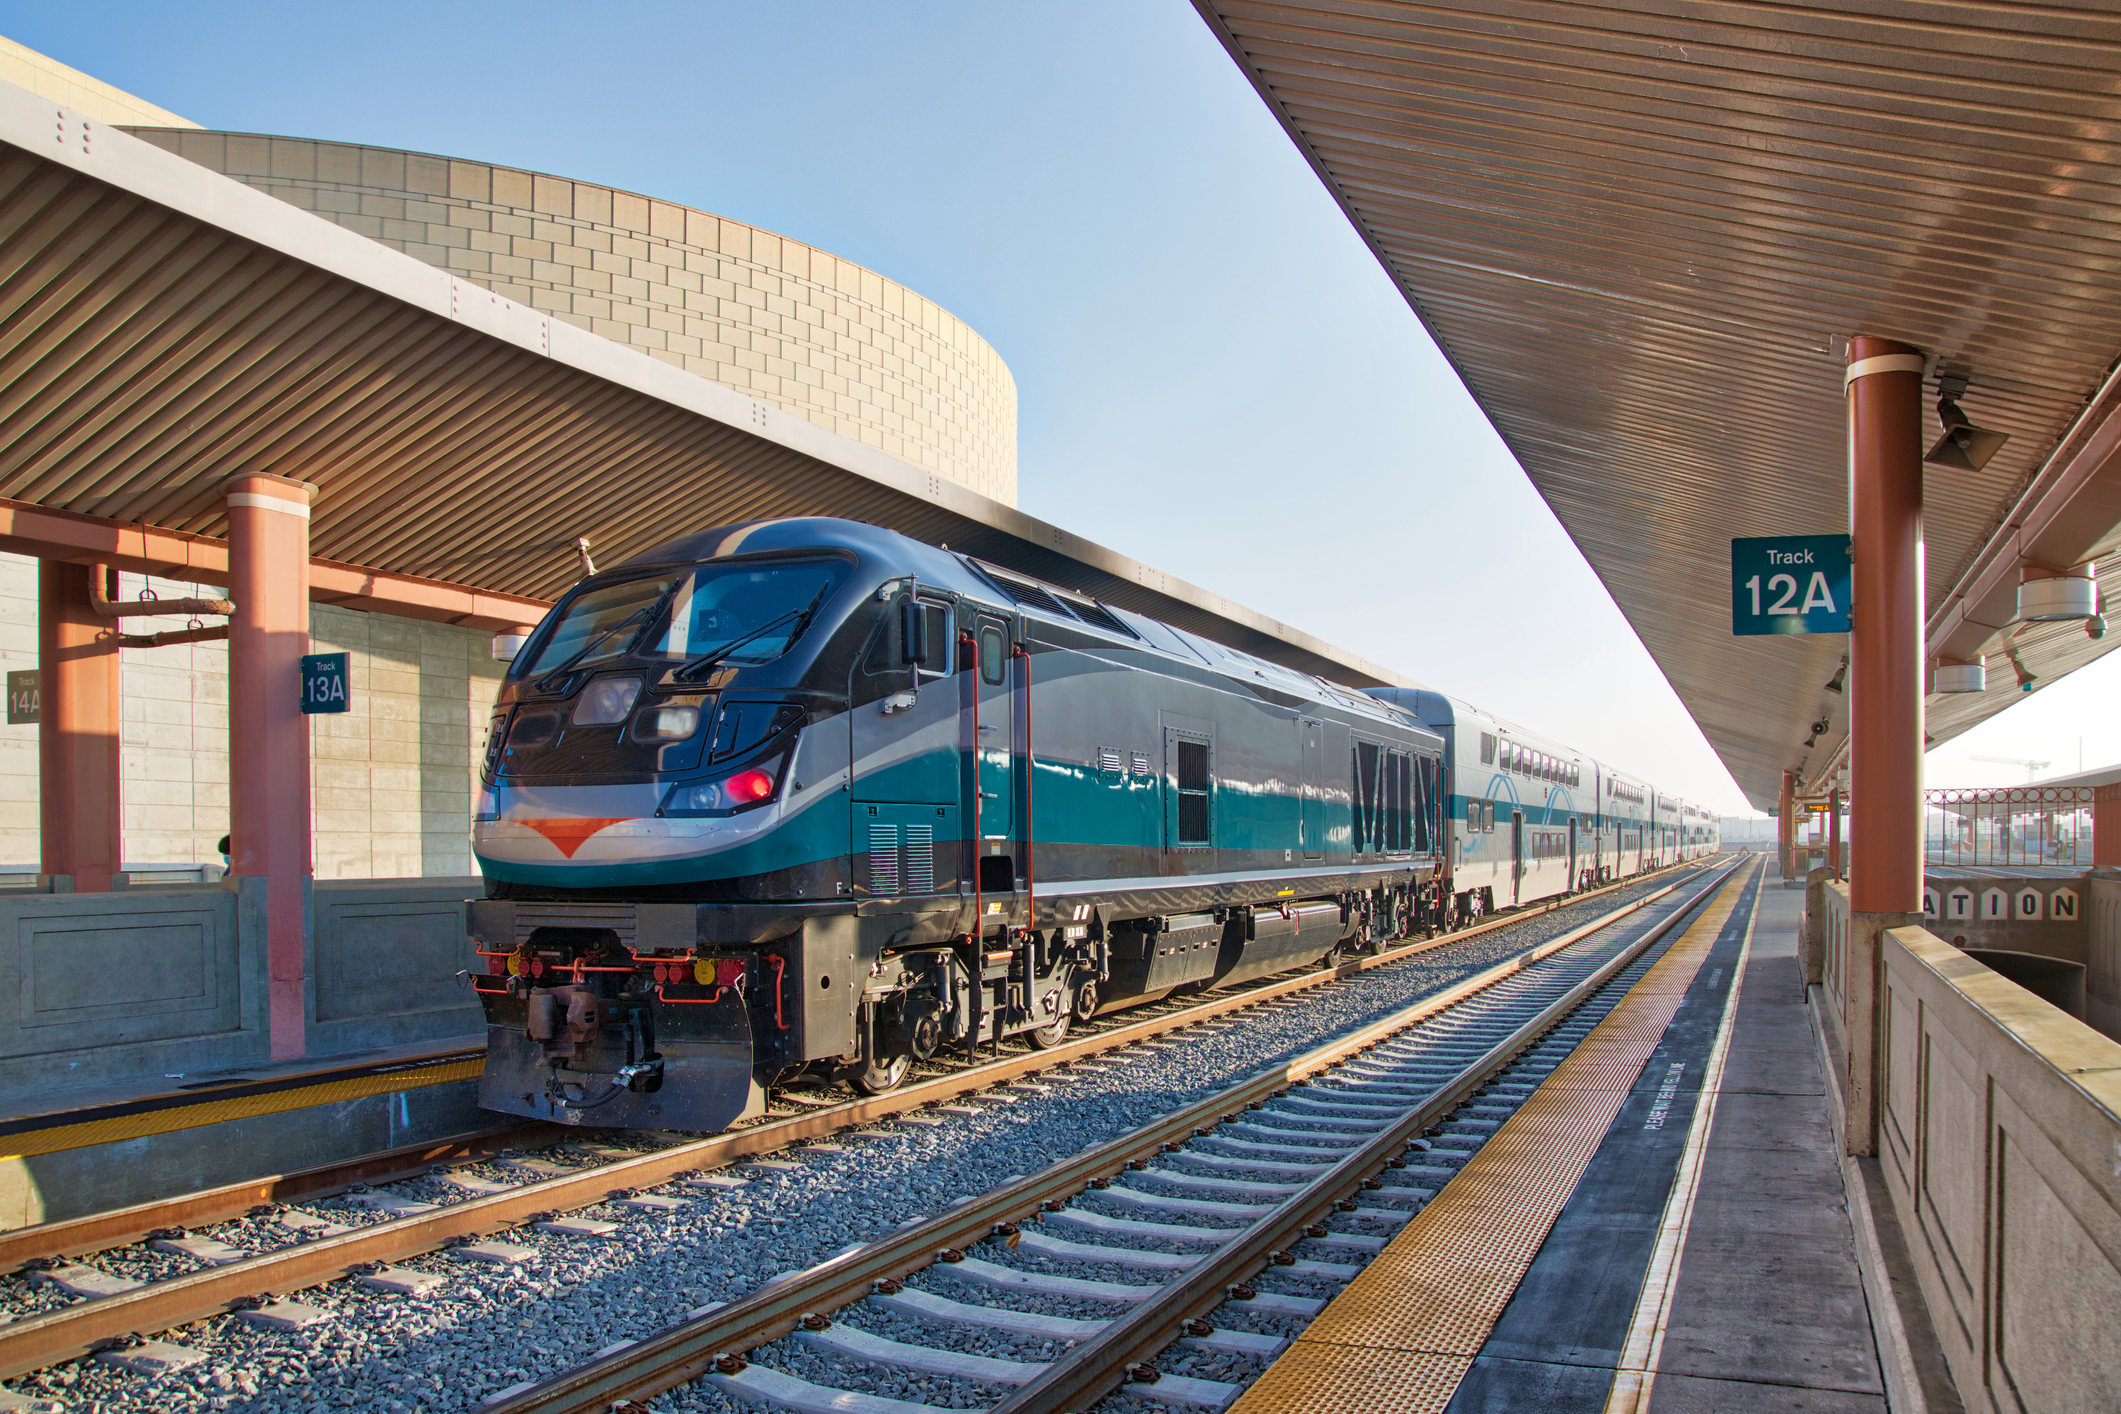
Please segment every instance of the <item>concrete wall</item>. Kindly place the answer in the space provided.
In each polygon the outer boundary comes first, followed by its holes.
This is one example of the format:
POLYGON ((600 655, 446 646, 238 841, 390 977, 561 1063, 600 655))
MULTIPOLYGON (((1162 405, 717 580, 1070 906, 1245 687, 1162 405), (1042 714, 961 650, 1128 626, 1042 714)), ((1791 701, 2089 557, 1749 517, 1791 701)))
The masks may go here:
POLYGON ((446 881, 383 880, 319 883, 312 894, 313 1015, 310 1050, 313 1055, 337 1054, 484 1033, 483 1014, 467 982, 456 976, 476 962, 466 935, 464 901, 479 894, 482 882, 475 877, 446 881))
POLYGON ((1890 930, 1883 945, 1885 1026, 1880 1162, 1911 1249, 1925 1299, 1961 1396, 1969 1409, 2066 1414, 2112 1409, 2121 1374, 2121 1171, 2121 1046, 2036 998, 1917 927, 1890 930))
MULTIPOLYGON (((2112 1409, 2121 1369, 2121 1184, 2121 1046, 1917 926, 1888 929, 1879 943, 1879 1170, 1914 1267, 1914 1277, 1960 1398, 1968 1410, 2006 1414, 2085 1414, 2112 1409)), ((1850 921, 1846 886, 1823 886, 1820 937, 1827 1036, 1844 1051, 1851 1031, 1845 1018, 1850 921)), ((2121 881, 2101 878, 2098 896, 2113 905, 2121 881)))
POLYGON ((2087 961, 2085 1020, 2104 1034, 2121 1039, 2121 869, 2103 868, 2093 871, 2088 884, 2087 961))
POLYGON ((236 891, 199 885, 187 890, 132 890, 96 895, 10 894, 0 899, 0 996, 16 999, 0 1016, 0 1090, 26 1109, 42 1108, 31 1098, 51 1092, 127 1082, 141 1077, 235 1068, 266 1058, 263 931, 257 919, 244 926, 244 897, 236 891))
POLYGON ((873 272, 779 235, 712 214, 597 185, 469 161, 312 140, 178 129, 134 128, 139 137, 514 300, 634 348, 1009 504, 1016 502, 1016 390, 1001 357, 966 325, 926 299, 873 272))
MULTIPOLYGON (((460 877, 474 872, 469 850, 470 803, 482 734, 503 668, 489 657, 490 634, 443 625, 315 605, 311 614, 313 652, 349 652, 352 711, 311 717, 316 868, 318 879, 460 877)), ((127 863, 217 864, 216 842, 228 829, 227 667, 224 643, 121 649, 124 857, 127 863)), ((37 727, 0 725, 0 792, 19 807, 0 813, 0 865, 35 866, 39 860, 37 727)), ((35 560, 0 554, 0 672, 36 667, 37 574, 35 560)), ((149 587, 162 598, 221 592, 219 587, 122 574, 119 596, 136 599, 149 587)), ((184 619, 126 619, 129 633, 185 628, 184 619)))
MULTIPOLYGON (((256 881, 230 880, 223 886, 126 890, 100 895, 0 894, 0 996, 17 1000, 0 1014, 0 1093, 34 1111, 34 1096, 182 1073, 190 1075, 256 1065, 266 1060, 265 953, 256 881)), ((325 1056, 475 1035, 484 1031, 475 997, 456 974, 472 965, 462 902, 478 892, 477 879, 320 882, 312 893, 310 1055, 325 1056)))

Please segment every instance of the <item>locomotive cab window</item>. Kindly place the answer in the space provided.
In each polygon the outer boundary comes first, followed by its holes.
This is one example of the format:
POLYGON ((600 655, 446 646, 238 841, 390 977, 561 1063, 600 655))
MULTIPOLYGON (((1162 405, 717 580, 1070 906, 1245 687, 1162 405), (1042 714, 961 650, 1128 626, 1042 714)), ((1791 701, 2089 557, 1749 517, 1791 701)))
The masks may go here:
POLYGON ((1001 628, 991 625, 983 625, 978 636, 979 669, 983 681, 990 685, 1000 685, 1006 680, 1007 644, 1001 628))
POLYGON ((926 600, 912 601, 899 600, 889 606, 868 654, 864 669, 871 675, 897 676, 902 683, 909 666, 917 669, 921 679, 949 676, 953 666, 950 606, 926 600))

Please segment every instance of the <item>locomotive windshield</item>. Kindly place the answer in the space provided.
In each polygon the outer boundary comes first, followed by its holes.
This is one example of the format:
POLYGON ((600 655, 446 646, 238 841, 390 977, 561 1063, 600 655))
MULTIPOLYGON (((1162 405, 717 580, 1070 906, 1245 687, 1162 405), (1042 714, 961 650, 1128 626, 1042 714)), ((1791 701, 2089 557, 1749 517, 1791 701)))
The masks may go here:
POLYGON ((834 559, 796 563, 701 565, 689 571, 640 578, 589 589, 570 602, 526 675, 548 674, 565 667, 583 667, 630 655, 698 660, 730 647, 727 662, 757 664, 784 653, 805 625, 805 610, 821 602, 839 582, 846 566, 834 559))

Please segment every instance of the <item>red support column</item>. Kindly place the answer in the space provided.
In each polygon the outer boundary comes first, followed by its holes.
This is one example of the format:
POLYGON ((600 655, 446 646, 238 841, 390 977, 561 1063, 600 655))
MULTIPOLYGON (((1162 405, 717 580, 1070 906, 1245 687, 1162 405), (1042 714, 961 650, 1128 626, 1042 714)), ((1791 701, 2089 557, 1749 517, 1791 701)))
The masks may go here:
MULTIPOLYGON (((91 607, 92 578, 103 569, 42 559, 39 566, 40 802, 42 873, 54 877, 57 887, 83 893, 108 891, 122 866, 118 626, 91 607)), ((106 598, 115 586, 105 584, 106 598)))
POLYGON ((1795 773, 1787 769, 1783 773, 1777 815, 1778 843, 1778 874, 1785 882, 1791 878, 1794 864, 1795 810, 1794 795, 1795 773))
POLYGON ((1851 816, 1850 920, 1845 1028, 1849 1049, 1845 1142, 1853 1155, 1876 1153, 1878 1098, 1882 933, 1922 917, 1922 779, 1924 657, 1921 397, 1922 353, 1907 344, 1866 335, 1850 340, 1847 387, 1854 566, 1849 688, 1851 706, 1850 790, 1864 805, 1851 816))
POLYGON ((2093 809, 2093 866, 2098 867, 2121 867, 2121 784, 2110 784, 2095 787, 2093 809))
POLYGON ((230 563, 229 594, 236 604, 230 631, 231 869, 244 893, 262 893, 268 956, 271 1055, 276 1059, 304 1055, 309 1004, 309 892, 313 869, 309 730, 300 708, 300 658, 309 648, 309 515, 316 488, 284 477, 250 473, 227 482, 230 563))

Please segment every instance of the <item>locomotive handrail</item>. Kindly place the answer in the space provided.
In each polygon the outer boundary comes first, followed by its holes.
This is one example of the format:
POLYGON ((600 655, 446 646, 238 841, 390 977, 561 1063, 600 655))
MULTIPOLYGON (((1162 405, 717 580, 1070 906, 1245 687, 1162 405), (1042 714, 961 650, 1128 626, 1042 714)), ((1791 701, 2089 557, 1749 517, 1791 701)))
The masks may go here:
POLYGON ((960 644, 972 652, 972 670, 967 676, 971 705, 972 737, 972 782, 973 812, 971 838, 971 874, 974 887, 974 912, 970 931, 973 943, 977 947, 983 930, 983 902, 980 847, 983 842, 983 813, 981 803, 985 796, 982 780, 983 761, 980 737, 979 706, 980 692, 983 681, 979 670, 977 641, 971 632, 960 629, 960 644))
POLYGON ((1035 762, 1033 754, 1031 659, 1023 643, 1019 641, 1015 646, 1013 655, 1022 661, 1024 742, 1024 837, 1026 912, 1027 926, 1035 930, 1037 926, 1034 865, 1035 841, 1034 791, 1035 779, 1035 762))

